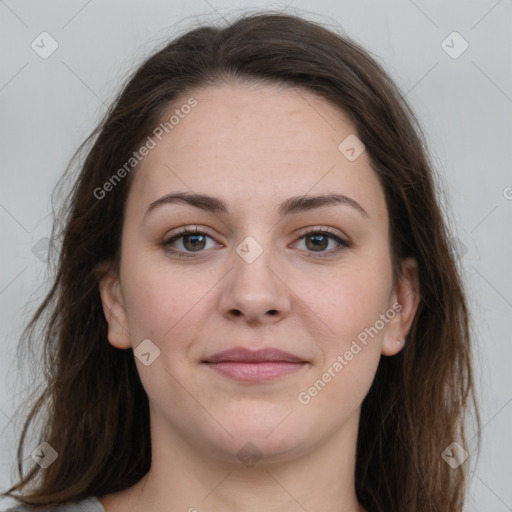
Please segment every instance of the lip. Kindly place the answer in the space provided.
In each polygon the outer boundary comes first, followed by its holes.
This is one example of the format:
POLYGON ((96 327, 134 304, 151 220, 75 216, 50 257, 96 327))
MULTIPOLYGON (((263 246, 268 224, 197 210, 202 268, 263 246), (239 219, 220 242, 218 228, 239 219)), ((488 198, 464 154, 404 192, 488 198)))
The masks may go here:
POLYGON ((206 358, 203 362, 208 363, 235 362, 253 363, 274 362, 299 363, 303 363, 308 362, 303 359, 295 355, 276 348, 249 349, 244 347, 237 347, 220 352, 206 358))
POLYGON ((263 382, 287 375, 298 371, 308 364, 308 362, 297 356, 275 348, 265 348, 256 350, 252 350, 242 347, 231 349, 217 353, 203 361, 208 367, 225 376, 240 382, 253 383, 263 382))

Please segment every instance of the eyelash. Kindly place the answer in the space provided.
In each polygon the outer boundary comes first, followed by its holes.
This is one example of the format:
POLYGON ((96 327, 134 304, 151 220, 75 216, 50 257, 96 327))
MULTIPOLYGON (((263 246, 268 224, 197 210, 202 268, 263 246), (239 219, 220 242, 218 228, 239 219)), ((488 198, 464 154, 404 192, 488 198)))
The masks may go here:
MULTIPOLYGON (((352 243, 340 237, 327 227, 320 228, 311 228, 301 234, 297 241, 312 235, 325 235, 329 238, 337 242, 339 246, 333 250, 316 253, 313 251, 306 251, 320 258, 330 256, 339 252, 352 246, 352 243)), ((159 245, 169 252, 183 258, 195 258, 194 250, 186 252, 169 247, 174 242, 185 236, 190 234, 201 235, 205 235, 213 239, 213 237, 206 232, 198 230, 196 225, 195 229, 185 228, 171 237, 162 241, 159 245)), ((197 251, 198 254, 205 251, 197 251)))

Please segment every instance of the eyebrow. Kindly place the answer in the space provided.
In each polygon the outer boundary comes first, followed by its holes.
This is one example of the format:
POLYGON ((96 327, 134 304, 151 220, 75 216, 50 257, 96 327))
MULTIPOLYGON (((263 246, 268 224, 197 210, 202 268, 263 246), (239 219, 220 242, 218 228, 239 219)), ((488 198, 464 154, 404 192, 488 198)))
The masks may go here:
MULTIPOLYGON (((358 202, 343 194, 325 194, 327 195, 307 196, 294 196, 282 202, 278 209, 278 213, 281 218, 287 215, 291 215, 306 211, 328 206, 339 204, 352 207, 364 216, 369 217, 368 213, 358 202)), ((151 203, 144 214, 144 218, 152 211, 163 205, 172 204, 185 204, 213 213, 229 213, 226 203, 220 199, 215 197, 202 194, 183 192, 178 192, 165 195, 151 203)))

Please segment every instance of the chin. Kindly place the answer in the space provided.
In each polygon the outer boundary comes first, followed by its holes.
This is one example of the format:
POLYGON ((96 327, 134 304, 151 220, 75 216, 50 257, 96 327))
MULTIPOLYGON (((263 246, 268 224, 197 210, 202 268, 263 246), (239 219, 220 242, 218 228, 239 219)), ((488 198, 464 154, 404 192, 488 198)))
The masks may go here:
POLYGON ((275 463, 293 459, 303 453, 312 442, 311 433, 312 428, 308 428, 304 424, 300 426, 295 424, 291 418, 293 414, 288 411, 277 419, 273 417, 256 417, 256 421, 246 421, 228 424, 224 424, 232 437, 223 430, 220 438, 209 439, 213 449, 217 452, 219 457, 232 463, 241 463, 247 465, 244 460, 260 461, 260 464, 267 463, 275 463), (287 414, 291 417, 286 418, 287 414))

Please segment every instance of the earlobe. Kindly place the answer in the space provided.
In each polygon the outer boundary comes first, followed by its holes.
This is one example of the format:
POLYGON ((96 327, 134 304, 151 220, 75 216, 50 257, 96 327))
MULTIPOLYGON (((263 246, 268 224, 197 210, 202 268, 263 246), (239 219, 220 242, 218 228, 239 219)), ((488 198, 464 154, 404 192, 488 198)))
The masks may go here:
POLYGON ((121 349, 126 349, 131 347, 126 313, 119 278, 116 272, 106 264, 96 269, 96 274, 98 277, 99 290, 101 298, 103 310, 108 326, 108 341, 115 347, 121 349))
POLYGON ((404 348, 406 341, 406 337, 411 327, 420 302, 420 298, 418 268, 418 264, 414 258, 406 258, 401 265, 401 273, 397 281, 391 302, 396 312, 395 316, 389 323, 386 329, 382 350, 383 355, 390 356, 394 355, 404 348))

